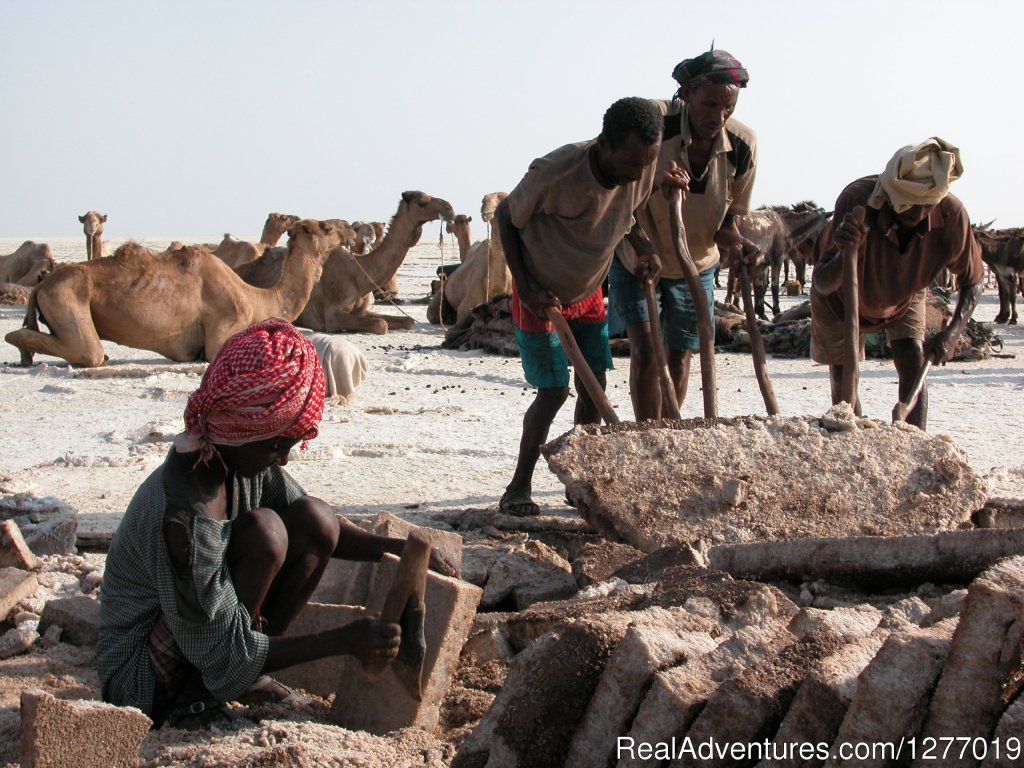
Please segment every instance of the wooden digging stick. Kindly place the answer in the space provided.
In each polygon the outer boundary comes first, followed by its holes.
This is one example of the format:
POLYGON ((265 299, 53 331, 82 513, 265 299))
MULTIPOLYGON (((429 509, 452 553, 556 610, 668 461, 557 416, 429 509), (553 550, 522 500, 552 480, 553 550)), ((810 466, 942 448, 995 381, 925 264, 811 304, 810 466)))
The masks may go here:
POLYGON ((753 302, 749 268, 740 253, 737 267, 739 273, 742 295, 742 300, 746 317, 746 323, 751 346, 754 370, 766 409, 769 416, 777 415, 779 411, 777 400, 768 374, 764 344, 758 325, 753 302))
POLYGON ((717 418, 717 389, 714 362, 714 329, 706 295, 694 262, 688 248, 682 214, 682 192, 676 189, 672 191, 670 202, 670 224, 673 242, 682 265, 696 311, 700 353, 702 386, 705 418, 717 418))
POLYGON ((401 645, 394 661, 385 660, 373 661, 363 667, 367 677, 372 680, 380 680, 390 662, 397 678, 413 699, 422 700, 422 668, 426 651, 424 635, 425 601, 426 582, 431 550, 431 540, 426 532, 413 530, 404 544, 397 570, 381 611, 381 621, 385 623, 400 623, 402 627, 401 645))
POLYGON ((559 308, 555 307, 548 307, 545 311, 548 320, 552 322, 561 344, 577 375, 582 382, 589 396, 596 406, 600 415, 607 424, 616 424, 620 422, 611 403, 583 355, 576 342, 559 308))
POLYGON ((926 377, 932 365, 932 361, 928 359, 924 363, 915 380, 912 388, 905 401, 901 399, 894 407, 892 413, 892 419, 893 423, 900 421, 906 421, 906 417, 915 407, 923 389, 926 377))
POLYGON ((649 279, 644 281, 652 343, 654 347, 656 363, 658 367, 660 387, 662 396, 663 412, 668 418, 677 419, 681 418, 680 410, 676 398, 675 388, 671 378, 665 348, 661 331, 660 317, 653 284, 649 279))
MULTIPOLYGON (((847 402, 856 413, 857 407, 857 396, 859 373, 860 345, 858 266, 858 248, 848 247, 841 250, 843 281, 844 324, 845 322, 843 369, 840 385, 840 400, 847 402)), ((861 206, 856 206, 853 211, 854 223, 859 227, 863 225, 865 217, 865 209, 861 206)))

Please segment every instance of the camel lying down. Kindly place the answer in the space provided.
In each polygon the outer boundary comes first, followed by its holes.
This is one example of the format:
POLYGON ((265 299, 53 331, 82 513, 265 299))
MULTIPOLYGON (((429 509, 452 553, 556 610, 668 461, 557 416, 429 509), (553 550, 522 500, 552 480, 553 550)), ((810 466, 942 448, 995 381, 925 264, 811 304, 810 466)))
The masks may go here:
POLYGON ((228 337, 255 323, 274 316, 295 320, 320 277, 326 253, 337 243, 334 229, 316 220, 303 220, 292 226, 283 273, 273 287, 260 288, 246 284, 227 265, 204 248, 190 246, 157 254, 136 243, 125 244, 110 258, 60 266, 37 286, 29 299, 23 328, 7 333, 5 341, 21 349, 21 364, 30 366, 36 352, 62 358, 73 364, 86 367, 102 365, 106 357, 100 340, 108 340, 129 347, 150 350, 176 361, 212 360, 228 337), (39 331, 40 320, 50 329, 50 334, 39 331))

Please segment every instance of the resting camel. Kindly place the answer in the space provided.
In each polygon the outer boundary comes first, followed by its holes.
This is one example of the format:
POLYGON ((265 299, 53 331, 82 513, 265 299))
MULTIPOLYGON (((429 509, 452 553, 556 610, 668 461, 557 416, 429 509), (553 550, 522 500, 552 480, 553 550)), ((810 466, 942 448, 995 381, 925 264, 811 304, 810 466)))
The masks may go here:
POLYGON ((108 215, 89 210, 87 213, 78 217, 79 221, 84 225, 83 230, 86 237, 86 247, 87 261, 102 258, 104 249, 102 242, 103 224, 107 221, 108 215))
POLYGON ((134 348, 151 350, 178 362, 213 358, 230 335, 274 315, 292 321, 300 312, 321 273, 332 233, 330 228, 315 220, 302 220, 291 228, 285 267, 276 285, 262 289, 247 284, 222 262, 203 248, 190 245, 175 251, 157 253, 131 242, 119 248, 111 258, 61 266, 37 286, 30 297, 23 328, 7 333, 6 341, 20 349, 22 365, 31 365, 34 353, 51 355, 83 367, 99 366, 105 361, 101 339, 134 348), (50 333, 39 332, 39 320, 49 327, 50 333))
POLYGON ((370 311, 374 304, 373 292, 392 280, 411 247, 419 241, 424 223, 441 219, 449 222, 454 215, 451 205, 446 201, 418 191, 403 192, 401 202, 382 241, 369 253, 360 257, 353 256, 348 248, 340 246, 332 250, 324 266, 323 276, 310 295, 309 301, 296 321, 301 326, 331 333, 345 331, 384 334, 389 329, 407 329, 413 326, 412 318, 384 315, 370 311))
POLYGON ((25 241, 17 250, 10 254, 0 256, 0 283, 9 283, 27 286, 33 286, 37 283, 47 274, 55 269, 55 265, 49 245, 44 243, 38 244, 31 241, 25 241))
POLYGON ((993 322, 997 324, 1017 325, 1018 317, 1016 304, 1019 282, 1024 272, 1024 228, 1017 228, 994 230, 974 225, 973 230, 982 251, 982 258, 996 276, 1000 305, 1000 309, 993 322))
POLYGON ((276 246, 282 236, 292 226, 300 220, 297 216, 271 212, 265 222, 259 243, 255 243, 234 238, 230 233, 225 233, 222 241, 216 245, 204 245, 231 268, 236 269, 260 258, 268 248, 276 246))
MULTIPOLYGON (((474 307, 487 302, 495 296, 512 293, 512 277, 508 269, 497 227, 491 227, 489 239, 475 242, 466 252, 461 266, 443 279, 442 286, 429 305, 427 314, 429 322, 441 322, 442 311, 447 317, 449 308, 454 309, 456 323, 468 316, 474 307), (443 307, 442 302, 450 306, 443 307)), ((501 192, 487 194, 482 200, 481 217, 488 225, 493 218, 495 209, 508 193, 501 192)))

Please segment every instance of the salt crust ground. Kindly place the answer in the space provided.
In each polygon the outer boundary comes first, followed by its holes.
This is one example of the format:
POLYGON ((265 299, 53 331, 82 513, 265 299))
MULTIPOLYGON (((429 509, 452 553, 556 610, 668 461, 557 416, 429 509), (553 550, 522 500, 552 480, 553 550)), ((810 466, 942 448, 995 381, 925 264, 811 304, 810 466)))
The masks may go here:
MULTIPOLYGON (((305 487, 353 518, 371 517, 381 510, 416 519, 423 513, 493 505, 513 472, 522 416, 532 397, 516 359, 440 350, 441 329, 426 324, 424 306, 402 305, 418 322, 413 330, 382 336, 351 336, 368 358, 371 372, 351 403, 328 405, 320 436, 306 452, 296 454, 288 468, 305 487)), ((111 532, 136 487, 162 459, 179 424, 186 396, 197 386, 203 365, 174 364, 148 352, 107 344, 108 367, 82 371, 53 358, 39 357, 32 370, 17 368, 18 350, 0 342, 0 403, 6 440, 0 459, 4 493, 24 492, 46 506, 54 496, 79 511, 82 531, 111 532)), ((950 364, 930 374, 931 432, 949 434, 985 478, 992 495, 1024 497, 1024 410, 1020 406, 1024 380, 1024 326, 998 329, 1012 358, 950 364)), ((147 765, 223 765, 265 749, 275 764, 330 765, 443 765, 451 755, 434 736, 412 732, 382 739, 318 724, 266 719, 257 727, 238 734, 188 735, 172 732, 151 736, 144 747, 147 765)), ((91 651, 60 644, 0 663, 0 765, 16 765, 17 701, 22 688, 39 685, 64 696, 97 697, 91 651)), ((783 415, 820 415, 829 407, 827 371, 805 359, 768 359, 769 370, 783 415)), ((717 363, 719 410, 725 417, 765 412, 748 356, 722 354, 717 363)), ((868 416, 887 419, 895 400, 895 373, 890 361, 866 361, 862 368, 860 393, 868 416)), ((102 568, 103 555, 46 561, 41 597, 76 593, 84 571, 102 568)), ((399 272, 401 296, 424 296, 441 255, 429 232, 399 272)), ((561 483, 541 464, 535 479, 535 498, 549 514, 566 514, 561 483)), ((609 394, 622 419, 633 418, 628 396, 628 359, 616 358, 617 369, 609 374, 609 394)), ((51 242, 58 260, 82 259, 82 244, 78 238, 51 242)), ((23 307, 0 307, 0 336, 21 325, 23 307)), ((975 319, 990 321, 998 309, 993 288, 983 296, 975 319)), ((699 371, 694 367, 693 389, 682 416, 700 416, 699 371)), ((571 429, 571 402, 555 420, 552 437, 571 429)), ((0 239, 0 253, 12 252, 22 240, 0 239)), ((451 262, 455 251, 449 242, 443 260, 451 262)), ((145 244, 163 248, 170 240, 151 240, 145 244)), ((803 299, 784 298, 783 309, 803 299)))

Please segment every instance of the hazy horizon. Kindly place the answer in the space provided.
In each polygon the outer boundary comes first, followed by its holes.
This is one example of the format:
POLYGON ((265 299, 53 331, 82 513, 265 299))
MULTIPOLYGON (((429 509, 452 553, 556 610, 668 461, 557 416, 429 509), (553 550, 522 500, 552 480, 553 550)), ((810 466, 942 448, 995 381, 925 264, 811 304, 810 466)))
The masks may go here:
POLYGON ((418 189, 449 200, 457 212, 473 215, 473 238, 486 235, 478 210, 483 194, 515 187, 532 159, 564 144, 594 137, 607 104, 625 95, 671 98, 673 65, 714 45, 731 51, 751 72, 750 86, 741 92, 735 117, 758 132, 760 159, 753 204, 789 204, 808 198, 830 209, 842 187, 859 176, 879 172, 897 148, 938 135, 961 147, 965 174, 952 188, 976 223, 995 219, 997 228, 1024 225, 1016 193, 1024 165, 1016 151, 1005 152, 999 136, 1024 124, 1024 105, 1004 84, 1017 69, 1014 53, 1024 26, 1024 5, 1009 0, 830 3, 747 1, 715 6, 654 0, 631 3, 527 0, 498 6, 455 0, 427 4, 318 2, 140 2, 44 0, 0 6, 0 102, 6 114, 0 125, 0 238, 81 236, 78 216, 92 209, 108 215, 105 238, 258 237, 269 211, 317 218, 388 220, 405 190, 418 189))

